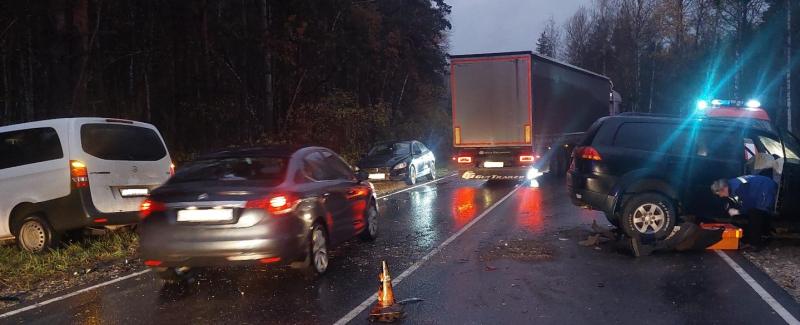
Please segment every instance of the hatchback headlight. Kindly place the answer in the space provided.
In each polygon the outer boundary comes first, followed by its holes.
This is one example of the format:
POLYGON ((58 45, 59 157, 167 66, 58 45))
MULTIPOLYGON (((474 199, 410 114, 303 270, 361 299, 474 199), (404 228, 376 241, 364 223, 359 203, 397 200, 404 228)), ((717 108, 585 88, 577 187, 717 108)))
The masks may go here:
POLYGON ((398 164, 393 167, 394 170, 402 169, 407 167, 407 163, 406 162, 402 162, 398 164))

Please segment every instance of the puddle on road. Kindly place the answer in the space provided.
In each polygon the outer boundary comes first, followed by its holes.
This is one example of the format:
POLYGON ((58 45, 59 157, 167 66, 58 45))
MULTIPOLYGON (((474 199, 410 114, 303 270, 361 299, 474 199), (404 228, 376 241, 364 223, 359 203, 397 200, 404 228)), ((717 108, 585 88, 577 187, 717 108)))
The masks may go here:
POLYGON ((540 239, 513 239, 515 240, 500 241, 490 246, 482 248, 480 252, 480 257, 481 261, 488 261, 502 259, 507 259, 526 262, 538 262, 551 260, 554 255, 554 250, 547 245, 540 239))

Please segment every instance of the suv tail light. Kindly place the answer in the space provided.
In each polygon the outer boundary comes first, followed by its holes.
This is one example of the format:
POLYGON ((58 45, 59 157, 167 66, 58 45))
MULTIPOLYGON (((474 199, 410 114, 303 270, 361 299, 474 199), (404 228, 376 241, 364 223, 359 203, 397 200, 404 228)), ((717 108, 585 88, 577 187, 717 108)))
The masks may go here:
POLYGON ((265 198, 247 201, 245 208, 263 209, 274 215, 279 215, 291 212, 299 201, 297 197, 291 194, 277 194, 265 198))
POLYGON ((71 184, 73 189, 84 188, 89 186, 88 172, 85 163, 77 160, 70 160, 70 166, 71 184))
POLYGON ((141 219, 145 219, 154 212, 166 211, 166 206, 162 202, 154 201, 150 199, 145 199, 140 205, 139 212, 141 219))
POLYGON ((458 156, 457 158, 457 162, 460 164, 472 163, 472 157, 470 156, 458 156))
POLYGON ((589 160, 597 161, 601 161, 603 159, 602 158, 599 153, 596 149, 590 146, 586 146, 584 147, 579 147, 575 149, 575 157, 578 158, 589 160))

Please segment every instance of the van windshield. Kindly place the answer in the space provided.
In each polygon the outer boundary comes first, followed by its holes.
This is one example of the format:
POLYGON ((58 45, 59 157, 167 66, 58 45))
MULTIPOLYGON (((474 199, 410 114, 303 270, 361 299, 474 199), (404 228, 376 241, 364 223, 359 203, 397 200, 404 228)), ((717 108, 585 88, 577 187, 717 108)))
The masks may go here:
POLYGON ((98 158, 108 160, 137 161, 156 161, 165 157, 167 153, 163 143, 157 133, 152 129, 128 125, 109 124, 101 123, 85 124, 81 127, 81 142, 83 150, 87 153, 98 158))
POLYGON ((199 160, 188 163, 176 172, 170 182, 218 181, 247 181, 251 180, 260 181, 278 181, 283 179, 287 164, 287 158, 271 157, 229 157, 225 158, 219 158, 199 160))

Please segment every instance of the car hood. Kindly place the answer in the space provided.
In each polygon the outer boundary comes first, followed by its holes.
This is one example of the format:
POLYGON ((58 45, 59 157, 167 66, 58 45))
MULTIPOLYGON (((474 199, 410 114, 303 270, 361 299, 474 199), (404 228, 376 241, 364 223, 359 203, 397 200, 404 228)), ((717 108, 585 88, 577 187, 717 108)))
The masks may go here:
POLYGON ((368 156, 361 160, 358 164, 359 168, 373 168, 388 167, 392 167, 401 162, 408 159, 411 155, 402 155, 400 156, 368 156))

